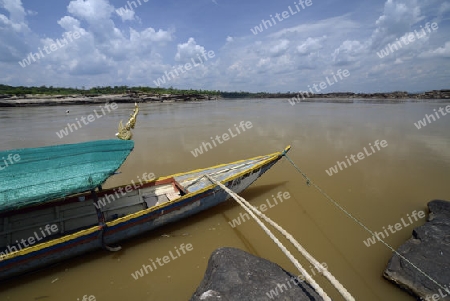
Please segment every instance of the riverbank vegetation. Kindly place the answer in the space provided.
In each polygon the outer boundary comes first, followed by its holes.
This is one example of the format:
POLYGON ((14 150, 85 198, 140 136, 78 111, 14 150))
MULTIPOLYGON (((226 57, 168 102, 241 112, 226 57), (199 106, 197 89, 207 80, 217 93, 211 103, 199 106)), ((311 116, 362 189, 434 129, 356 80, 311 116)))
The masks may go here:
POLYGON ((7 98, 11 97, 24 98, 30 97, 30 95, 50 95, 61 96, 78 95, 88 97, 92 97, 106 95, 111 95, 126 94, 132 97, 138 95, 145 94, 162 96, 167 95, 197 96, 202 95, 206 99, 229 98, 294 98, 298 99, 311 98, 358 98, 403 99, 407 98, 426 99, 450 99, 450 90, 437 90, 415 93, 411 93, 404 91, 400 91, 377 93, 364 93, 342 92, 323 93, 295 92, 275 93, 259 92, 255 93, 242 91, 234 91, 234 92, 215 90, 178 89, 171 87, 167 88, 157 87, 149 87, 139 86, 135 87, 125 86, 99 86, 86 89, 85 86, 72 88, 47 86, 33 86, 29 87, 23 86, 10 86, 0 84, 0 98, 7 98))
POLYGON ((28 95, 74 95, 74 94, 86 96, 112 95, 117 94, 125 94, 144 93, 164 95, 165 94, 173 94, 196 95, 200 94, 205 95, 220 95, 221 91, 207 90, 200 90, 188 89, 190 90, 176 89, 171 87, 167 88, 138 87, 120 86, 115 86, 93 87, 89 89, 85 89, 85 87, 65 88, 66 87, 41 86, 37 87, 13 86, 4 85, 0 84, 0 95, 14 95, 18 97, 28 95))

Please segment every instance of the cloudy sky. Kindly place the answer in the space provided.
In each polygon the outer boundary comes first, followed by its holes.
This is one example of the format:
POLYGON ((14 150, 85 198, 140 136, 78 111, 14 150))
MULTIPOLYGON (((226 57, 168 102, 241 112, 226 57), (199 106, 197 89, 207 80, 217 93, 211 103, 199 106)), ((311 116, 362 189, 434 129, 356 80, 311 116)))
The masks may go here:
POLYGON ((156 86, 157 79, 170 74, 165 84, 158 82, 166 87, 240 91, 292 92, 303 91, 326 80, 330 82, 319 91, 324 93, 338 91, 373 92, 403 90, 414 92, 426 90, 450 88, 450 2, 442 0, 296 0, 194 0, 186 1, 164 0, 0 0, 0 84, 34 86, 40 85, 81 87, 125 85, 132 86, 156 86), (336 76, 340 69, 349 71, 349 77, 336 76))

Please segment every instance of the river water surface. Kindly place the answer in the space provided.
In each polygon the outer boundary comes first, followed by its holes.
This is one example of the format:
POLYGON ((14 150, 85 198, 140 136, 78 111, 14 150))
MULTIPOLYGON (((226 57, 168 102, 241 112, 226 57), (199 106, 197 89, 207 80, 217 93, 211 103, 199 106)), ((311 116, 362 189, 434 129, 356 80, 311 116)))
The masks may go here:
MULTIPOLYGON (((104 186, 108 187, 129 183, 145 172, 163 176, 280 151, 288 145, 292 146, 289 156, 314 182, 372 230, 380 232, 397 223, 402 223, 402 229, 388 236, 385 240, 396 249, 411 236, 413 228, 422 225, 426 218, 411 219, 413 212, 424 211, 428 217, 427 202, 434 199, 450 199, 450 116, 443 116, 418 130, 414 123, 449 103, 444 101, 391 103, 354 101, 342 102, 303 102, 292 106, 285 100, 244 99, 202 102, 141 104, 134 136, 135 148, 120 169, 121 173, 110 178, 104 186), (192 152, 204 142, 211 142, 211 137, 228 133, 230 128, 236 136, 195 157, 192 152), (371 154, 330 176, 325 171, 365 149, 371 154), (235 128, 242 121, 249 121, 253 127, 237 135, 235 128), (385 147, 374 148, 375 140, 386 140, 385 147)), ((239 248, 277 263, 297 276, 296 269, 254 221, 245 221, 233 228, 230 224, 244 212, 234 201, 230 201, 193 217, 122 243, 121 252, 111 253, 102 250, 60 263, 47 269, 0 284, 0 300, 82 300, 83 296, 93 296, 98 300, 188 300, 202 279, 210 254, 218 247, 229 246, 239 248), (192 244, 192 249, 136 280, 131 275, 143 265, 176 251, 183 244, 192 244)), ((410 296, 382 278, 382 273, 392 253, 379 242, 368 247, 366 240, 371 236, 306 182, 289 162, 283 159, 244 192, 242 196, 254 205, 271 204, 265 213, 287 230, 313 255, 331 271, 357 300, 415 300, 410 296), (288 192, 291 197, 275 204, 272 195, 288 192)), ((0 108, 1 150, 114 138, 119 120, 126 121, 133 108, 133 104, 118 104, 118 108, 60 139, 56 133, 76 120, 100 110, 98 105, 10 108, 0 108)), ((331 286, 316 274, 315 278, 334 300, 342 300, 331 286)), ((310 265, 301 259, 302 264, 312 273, 310 265)))

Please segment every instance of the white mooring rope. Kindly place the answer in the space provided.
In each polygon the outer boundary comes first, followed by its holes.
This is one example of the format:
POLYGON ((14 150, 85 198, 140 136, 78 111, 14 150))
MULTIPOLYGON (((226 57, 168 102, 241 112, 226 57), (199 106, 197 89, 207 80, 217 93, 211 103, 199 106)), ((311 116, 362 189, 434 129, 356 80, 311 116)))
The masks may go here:
POLYGON ((280 226, 270 219, 249 203, 245 199, 241 197, 221 183, 210 176, 209 174, 204 175, 213 183, 219 186, 241 205, 269 236, 285 254, 305 278, 306 280, 324 300, 331 301, 330 297, 325 292, 306 271, 297 260, 254 213, 263 218, 285 236, 290 242, 294 244, 297 248, 316 268, 322 274, 330 281, 347 301, 353 301, 355 300, 351 295, 334 277, 328 270, 324 269, 320 263, 311 256, 294 238, 280 226))
POLYGON ((339 281, 326 269, 304 248, 300 244, 294 237, 275 222, 261 212, 255 207, 250 204, 249 202, 242 198, 244 204, 245 204, 251 209, 275 228, 287 238, 297 249, 317 270, 323 275, 327 278, 346 300, 351 301, 355 300, 353 297, 339 281))

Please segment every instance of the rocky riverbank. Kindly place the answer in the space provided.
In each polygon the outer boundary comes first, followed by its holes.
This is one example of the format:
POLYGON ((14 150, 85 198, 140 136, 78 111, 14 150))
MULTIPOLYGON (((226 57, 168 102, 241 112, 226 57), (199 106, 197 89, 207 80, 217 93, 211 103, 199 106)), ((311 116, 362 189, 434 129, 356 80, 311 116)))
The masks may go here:
POLYGON ((410 93, 405 91, 401 91, 377 93, 360 93, 346 92, 324 93, 314 93, 313 87, 309 91, 305 91, 282 93, 269 93, 261 92, 257 93, 241 92, 221 92, 220 95, 224 98, 283 98, 291 100, 299 99, 302 101, 312 101, 316 102, 320 99, 327 101, 326 99, 342 99, 347 101, 351 101, 354 99, 383 101, 384 100, 391 100, 398 101, 410 99, 422 100, 429 99, 450 99, 450 90, 435 90, 418 93, 410 93))
POLYGON ((315 94, 306 92, 300 93, 270 93, 222 92, 215 95, 205 94, 159 94, 134 91, 129 91, 123 94, 86 94, 62 95, 28 94, 22 95, 0 94, 0 107, 40 106, 63 105, 92 104, 110 102, 125 103, 166 102, 193 101, 214 100, 221 98, 266 98, 287 99, 292 102, 305 102, 328 101, 332 99, 342 102, 352 102, 357 99, 375 101, 400 101, 410 99, 415 100, 438 99, 450 99, 450 90, 435 90, 421 93, 396 92, 382 93, 359 93, 345 92, 337 93, 315 94))
POLYGON ((410 93, 403 91, 392 92, 386 93, 354 93, 350 92, 334 93, 320 94, 304 93, 300 95, 300 97, 309 98, 330 98, 367 99, 450 99, 450 90, 434 90, 421 93, 410 93))
POLYGON ((213 100, 217 98, 209 95, 199 94, 161 94, 139 93, 128 93, 126 94, 96 95, 25 95, 21 96, 11 95, 0 95, 0 107, 11 107, 34 106, 70 105, 85 104, 92 104, 109 102, 122 103, 132 103, 136 102, 140 103, 149 102, 164 102, 187 101, 194 101, 213 100))
POLYGON ((430 212, 427 222, 423 225, 414 229, 412 237, 408 241, 398 248, 397 252, 411 262, 434 280, 439 283, 439 286, 405 260, 394 254, 390 260, 384 272, 383 276, 403 289, 417 297, 419 300, 450 301, 450 201, 435 200, 428 203, 429 212, 430 212))

